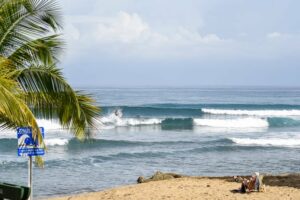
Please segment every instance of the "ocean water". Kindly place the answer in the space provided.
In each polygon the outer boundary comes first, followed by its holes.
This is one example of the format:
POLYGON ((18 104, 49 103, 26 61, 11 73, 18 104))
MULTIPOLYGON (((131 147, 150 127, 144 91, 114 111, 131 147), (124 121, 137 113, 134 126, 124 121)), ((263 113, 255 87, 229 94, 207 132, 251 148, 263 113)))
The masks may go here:
MULTIPOLYGON (((141 88, 127 89, 106 88, 104 89, 86 89, 88 93, 92 93, 102 107, 101 116, 98 120, 98 128, 94 130, 94 139, 82 143, 73 138, 71 134, 61 128, 55 120, 51 121, 39 119, 39 125, 45 127, 45 139, 48 149, 45 157, 45 169, 34 168, 34 196, 38 198, 68 194, 101 190, 127 184, 134 184, 139 176, 150 176, 156 171, 172 172, 189 175, 208 176, 233 175, 246 175, 256 171, 263 173, 283 173, 300 171, 300 88, 182 88, 146 89, 141 88)), ((12 130, 1 130, 0 135, 0 181, 27 185, 27 157, 17 157, 17 147, 16 132, 12 130)))

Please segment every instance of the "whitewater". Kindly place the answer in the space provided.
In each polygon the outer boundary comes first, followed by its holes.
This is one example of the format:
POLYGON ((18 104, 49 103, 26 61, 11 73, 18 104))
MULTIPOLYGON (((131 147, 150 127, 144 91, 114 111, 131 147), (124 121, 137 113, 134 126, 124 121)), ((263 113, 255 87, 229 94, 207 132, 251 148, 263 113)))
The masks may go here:
MULTIPOLYGON (((156 170, 192 175, 210 176, 248 174, 254 171, 269 173, 300 172, 300 89, 293 88, 145 88, 101 88, 87 90, 94 95, 102 110, 95 122, 97 126, 92 131, 92 139, 85 141, 79 141, 74 138, 71 130, 62 129, 57 119, 50 120, 38 119, 38 124, 45 128, 45 142, 47 149, 44 169, 34 168, 34 178, 35 194, 37 198, 69 194, 75 192, 86 192, 108 188, 126 184, 134 184, 138 176, 147 176, 153 174, 156 170)), ((23 157, 17 157, 16 149, 17 145, 16 130, 0 130, 0 181, 8 181, 13 183, 26 185, 27 177, 27 159, 23 157)))

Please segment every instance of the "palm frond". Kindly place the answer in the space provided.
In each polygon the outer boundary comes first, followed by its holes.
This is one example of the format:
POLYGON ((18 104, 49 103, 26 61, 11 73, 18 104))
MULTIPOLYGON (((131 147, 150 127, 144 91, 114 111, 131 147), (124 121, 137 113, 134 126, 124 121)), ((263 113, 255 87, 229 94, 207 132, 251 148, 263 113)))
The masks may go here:
MULTIPOLYGON (((81 117, 77 118, 76 113, 73 112, 69 113, 69 116, 72 116, 70 121, 71 121, 70 127, 72 131, 73 130, 74 130, 74 134, 77 138, 82 139, 87 138, 91 136, 91 129, 96 128, 97 122, 97 116, 99 116, 100 112, 100 108, 95 105, 95 101, 92 99, 90 95, 84 94, 80 91, 76 91, 76 97, 78 101, 80 110, 80 116, 81 117)), ((68 123, 68 121, 65 122, 68 123)))
POLYGON ((13 62, 17 68, 21 68, 27 67, 33 64, 36 65, 53 65, 53 64, 58 62, 59 61, 58 57, 60 54, 62 50, 63 45, 64 45, 63 41, 59 38, 61 36, 56 34, 53 35, 37 39, 29 42, 25 44, 20 47, 7 58, 13 62))
POLYGON ((0 121, 1 124, 4 124, 4 126, 31 126, 33 129, 33 137, 38 140, 40 144, 43 144, 40 131, 37 123, 33 114, 24 101, 20 98, 22 93, 18 87, 18 83, 11 79, 8 79, 6 74, 1 70, 0 83, 0 119, 4 121, 0 121))
MULTIPOLYGON (((77 137, 82 139, 90 136, 90 129, 96 127, 95 122, 100 111, 100 108, 96 106, 94 101, 90 95, 87 95, 80 91, 74 91, 64 78, 60 69, 55 66, 59 61, 58 57, 64 44, 56 33, 61 28, 60 11, 55 0, 0 0, 0 124, 0 128, 14 128, 18 126, 31 126, 33 129, 33 135, 38 141, 40 145, 44 145, 35 117, 37 114, 48 119, 58 118, 62 126, 69 129, 77 137)), ((40 165, 42 160, 39 156, 37 160, 40 165)))
POLYGON ((66 81, 62 75, 60 70, 53 66, 49 67, 43 66, 33 66, 28 68, 19 70, 18 80, 23 90, 26 91, 26 101, 29 106, 32 107, 34 112, 44 118, 50 118, 57 117, 64 128, 68 128, 77 137, 81 139, 88 137, 90 133, 89 129, 95 127, 95 122, 100 111, 99 107, 96 106, 94 101, 90 96, 78 91, 74 91, 66 81))
POLYGON ((0 54, 8 56, 16 49, 23 45, 28 43, 32 40, 46 35, 54 31, 54 32, 58 30, 61 26, 59 9, 57 5, 56 1, 50 0, 23 0, 21 1, 13 1, 4 3, 0 9, 1 22, 0 25, 0 54))

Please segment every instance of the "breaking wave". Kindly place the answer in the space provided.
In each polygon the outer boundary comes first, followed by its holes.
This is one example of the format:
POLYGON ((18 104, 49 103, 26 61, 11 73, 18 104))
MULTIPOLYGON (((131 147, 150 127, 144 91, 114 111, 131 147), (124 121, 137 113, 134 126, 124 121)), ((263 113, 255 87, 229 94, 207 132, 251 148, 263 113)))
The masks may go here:
POLYGON ((239 119, 194 119, 194 124, 198 126, 220 127, 229 128, 255 128, 268 127, 269 125, 267 121, 267 120, 256 118, 241 118, 239 119))
POLYGON ((62 129, 62 128, 58 121, 56 120, 39 119, 38 119, 37 122, 40 127, 44 127, 46 131, 47 130, 58 130, 62 129))
POLYGON ((68 144, 69 140, 68 139, 64 139, 54 138, 52 139, 45 139, 45 142, 46 146, 62 146, 68 144))
POLYGON ((99 120, 102 124, 110 126, 130 126, 147 125, 151 125, 160 124, 162 120, 160 119, 154 118, 150 119, 140 118, 123 118, 122 115, 123 115, 121 110, 120 109, 117 113, 116 111, 105 117, 103 117, 99 120))
POLYGON ((228 138, 231 140, 235 143, 241 145, 245 145, 264 146, 277 146, 292 147, 299 146, 300 148, 300 140, 284 138, 268 138, 260 139, 242 138, 228 138))
POLYGON ((204 113, 218 115, 239 115, 258 116, 265 116, 263 117, 269 116, 274 117, 279 116, 277 117, 292 116, 300 116, 300 110, 243 110, 225 109, 211 109, 203 108, 202 110, 204 113))
MULTIPOLYGON (((269 111, 255 111, 223 110, 216 110, 212 109, 212 113, 221 114, 229 113, 238 115, 238 114, 242 115, 243 114, 248 113, 248 115, 242 117, 230 118, 206 119, 208 118, 191 118, 193 117, 185 118, 143 118, 139 117, 135 118, 124 118, 122 110, 118 110, 100 119, 101 123, 102 123, 104 128, 109 128, 129 126, 157 125, 160 125, 162 129, 166 130, 179 129, 193 129, 194 126, 200 126, 222 128, 256 128, 279 127, 287 127, 300 126, 300 121, 292 118, 284 117, 264 117, 270 114, 276 115, 276 113, 269 111), (249 116, 251 112, 257 115, 263 115, 261 116, 249 116)), ((276 111, 278 115, 284 113, 284 111, 276 111)), ((285 114, 293 115, 292 113, 296 114, 296 112, 289 111, 291 112, 285 114)), ((205 112, 211 111, 208 109, 204 109, 205 112)))

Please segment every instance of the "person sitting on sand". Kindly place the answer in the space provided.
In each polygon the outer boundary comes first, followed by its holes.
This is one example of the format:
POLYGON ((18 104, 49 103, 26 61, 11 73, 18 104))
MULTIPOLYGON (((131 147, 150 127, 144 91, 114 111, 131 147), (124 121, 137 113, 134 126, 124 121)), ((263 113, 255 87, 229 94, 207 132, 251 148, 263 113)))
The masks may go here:
POLYGON ((242 193, 249 192, 258 191, 259 185, 259 181, 258 176, 259 178, 259 173, 257 172, 255 172, 250 179, 251 180, 244 179, 241 186, 241 189, 240 189, 242 193))
POLYGON ((245 179, 242 183, 241 188, 242 189, 240 189, 242 193, 251 192, 253 190, 255 182, 255 178, 254 180, 251 176, 250 180, 245 179))
POLYGON ((240 177, 234 177, 235 181, 240 182, 241 182, 241 188, 238 190, 235 191, 239 192, 244 193, 248 192, 259 191, 261 186, 262 186, 262 180, 260 180, 258 171, 257 173, 256 171, 249 180, 245 178, 246 179, 244 179, 240 177))

